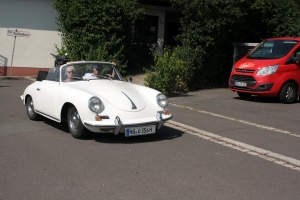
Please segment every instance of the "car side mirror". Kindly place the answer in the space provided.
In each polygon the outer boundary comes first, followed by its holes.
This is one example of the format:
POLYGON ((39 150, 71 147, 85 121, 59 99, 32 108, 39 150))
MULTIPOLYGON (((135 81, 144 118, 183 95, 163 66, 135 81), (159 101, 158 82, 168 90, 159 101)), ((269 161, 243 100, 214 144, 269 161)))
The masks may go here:
POLYGON ((298 63, 300 62, 300 52, 296 52, 296 54, 293 58, 293 62, 294 60, 297 64, 298 63))

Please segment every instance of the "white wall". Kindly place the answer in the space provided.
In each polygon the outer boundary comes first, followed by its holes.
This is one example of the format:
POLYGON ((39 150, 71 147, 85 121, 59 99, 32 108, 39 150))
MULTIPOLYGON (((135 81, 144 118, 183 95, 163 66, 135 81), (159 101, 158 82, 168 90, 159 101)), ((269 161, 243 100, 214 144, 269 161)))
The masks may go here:
POLYGON ((61 44, 61 38, 58 34, 57 27, 55 23, 55 18, 57 15, 56 11, 52 7, 54 0, 0 0, 0 66, 11 66, 12 55, 14 43, 14 36, 7 36, 7 30, 12 30, 25 31, 31 34, 28 38, 24 37, 17 37, 15 41, 15 47, 12 67, 22 67, 45 68, 53 66, 54 60, 50 53, 56 53, 54 44, 57 44, 60 48, 61 44))
MULTIPOLYGON (((14 37, 10 36, 7 36, 7 31, 12 30, 25 31, 31 34, 28 38, 24 37, 17 37, 15 43, 15 47, 12 66, 15 67, 44 68, 53 67, 54 59, 49 53, 56 53, 55 44, 61 47, 61 38, 58 34, 57 30, 57 26, 55 23, 55 18, 57 14, 52 5, 53 5, 54 0, 0 0, 0 67, 3 66, 10 67, 11 65, 14 42, 14 37)), ((157 50, 158 54, 163 52, 164 39, 165 13, 163 7, 143 5, 147 15, 159 16, 158 33, 157 50)))

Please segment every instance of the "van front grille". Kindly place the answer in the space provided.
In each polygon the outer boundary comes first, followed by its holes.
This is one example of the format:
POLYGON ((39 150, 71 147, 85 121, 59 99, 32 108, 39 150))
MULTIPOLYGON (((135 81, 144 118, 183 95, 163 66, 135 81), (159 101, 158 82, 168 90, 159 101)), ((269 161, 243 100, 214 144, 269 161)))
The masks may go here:
POLYGON ((238 75, 234 75, 230 78, 234 81, 243 82, 254 82, 252 81, 256 82, 256 81, 252 76, 238 75))

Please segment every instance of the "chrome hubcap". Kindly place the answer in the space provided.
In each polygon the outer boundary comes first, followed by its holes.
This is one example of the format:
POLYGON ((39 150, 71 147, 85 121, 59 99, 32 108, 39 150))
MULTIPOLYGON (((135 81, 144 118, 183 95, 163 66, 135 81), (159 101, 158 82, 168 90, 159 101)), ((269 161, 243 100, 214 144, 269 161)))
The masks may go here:
POLYGON ((28 105, 28 111, 30 115, 33 115, 34 113, 34 105, 32 99, 30 99, 30 101, 28 105))
POLYGON ((75 108, 73 108, 71 113, 70 120, 69 125, 70 123, 70 127, 73 131, 77 131, 79 127, 79 122, 80 118, 79 114, 75 108))

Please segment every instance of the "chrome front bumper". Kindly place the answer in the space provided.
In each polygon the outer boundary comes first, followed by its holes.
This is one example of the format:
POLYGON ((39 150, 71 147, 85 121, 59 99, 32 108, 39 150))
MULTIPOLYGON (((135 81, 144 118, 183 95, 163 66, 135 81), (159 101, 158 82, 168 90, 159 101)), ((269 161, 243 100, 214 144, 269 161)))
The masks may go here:
POLYGON ((134 122, 131 120, 123 120, 118 116, 115 117, 114 121, 110 120, 110 122, 100 121, 101 122, 95 121, 84 121, 84 124, 90 131, 98 133, 112 133, 116 135, 120 133, 124 133, 125 132, 125 128, 143 126, 154 125, 156 126, 156 130, 159 130, 164 123, 172 118, 172 115, 163 115, 159 112, 157 112, 156 117, 148 118, 147 118, 143 120, 139 120, 138 122, 134 122))

